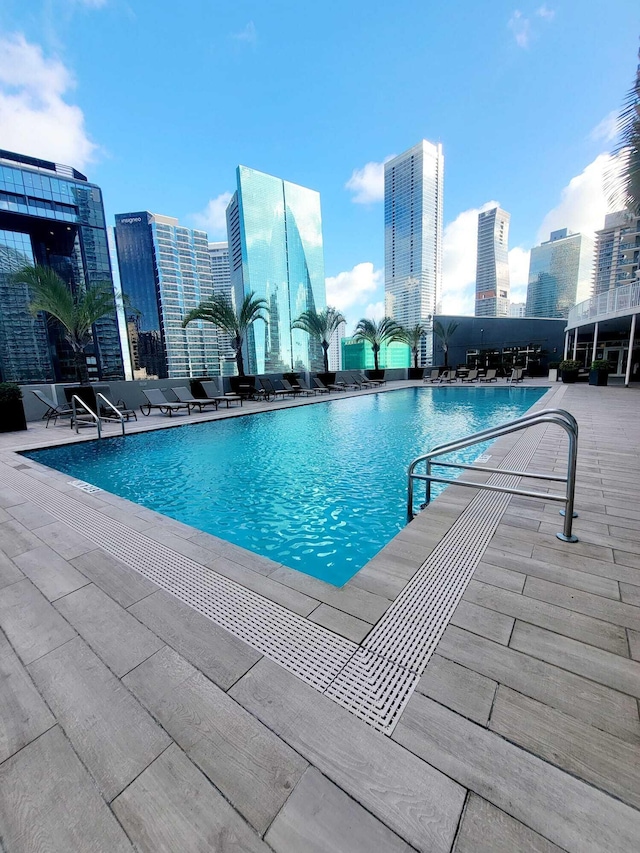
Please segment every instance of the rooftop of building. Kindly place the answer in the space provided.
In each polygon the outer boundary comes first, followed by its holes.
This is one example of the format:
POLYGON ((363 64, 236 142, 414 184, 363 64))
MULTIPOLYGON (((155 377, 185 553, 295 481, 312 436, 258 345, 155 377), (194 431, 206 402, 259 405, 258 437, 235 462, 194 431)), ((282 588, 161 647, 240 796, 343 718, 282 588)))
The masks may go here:
POLYGON ((0 149, 0 162, 5 162, 11 166, 53 173, 61 177, 87 182, 88 178, 83 174, 71 166, 60 164, 18 153, 0 149))

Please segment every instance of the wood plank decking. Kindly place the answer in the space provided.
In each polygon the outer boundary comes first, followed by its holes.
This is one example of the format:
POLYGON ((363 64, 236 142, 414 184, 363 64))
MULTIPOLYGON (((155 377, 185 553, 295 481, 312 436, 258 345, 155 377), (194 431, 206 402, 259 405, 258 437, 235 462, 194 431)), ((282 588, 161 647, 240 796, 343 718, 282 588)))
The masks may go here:
MULTIPOLYGON (((376 731, 330 699, 163 590, 4 482, 8 465, 69 495, 80 502, 358 644, 364 639, 475 494, 452 486, 342 589, 336 589, 106 493, 86 494, 68 486, 68 478, 35 467, 13 452, 16 447, 71 438, 63 428, 0 436, 0 849, 4 851, 83 851, 345 853, 419 850, 459 853, 637 852, 640 839, 640 389, 553 386, 543 404, 569 409, 580 424, 575 545, 554 538, 561 526, 557 504, 513 496, 439 644, 390 738, 376 731)), ((533 461, 536 470, 565 470, 564 437, 547 427, 533 461)), ((519 439, 516 435, 494 444, 492 463, 519 439)))

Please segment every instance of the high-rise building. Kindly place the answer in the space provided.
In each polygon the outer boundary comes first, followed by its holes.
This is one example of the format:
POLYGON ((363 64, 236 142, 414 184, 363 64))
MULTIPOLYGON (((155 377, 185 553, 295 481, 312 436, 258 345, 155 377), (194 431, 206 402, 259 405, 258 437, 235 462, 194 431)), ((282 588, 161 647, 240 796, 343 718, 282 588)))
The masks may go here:
MULTIPOLYGON (((0 380, 25 383, 71 381, 77 380, 75 358, 58 323, 48 323, 44 315, 32 316, 28 307, 32 297, 27 286, 15 283, 13 275, 25 266, 41 265, 53 268, 76 294, 94 284, 112 281, 101 189, 74 168, 3 150, 0 154, 0 380)), ((123 363, 114 301, 113 312, 97 321, 93 328, 93 342, 85 349, 90 379, 123 379, 123 363)))
POLYGON ((582 234, 575 234, 565 228, 551 232, 549 240, 531 250, 527 294, 526 317, 567 318, 570 309, 577 303, 589 297, 592 283, 594 243, 589 236, 582 234))
POLYGON ((497 207, 480 213, 478 219, 476 280, 475 316, 488 317, 506 317, 509 313, 510 282, 508 256, 508 238, 510 214, 497 207))
MULTIPOLYGON (((231 278, 230 260, 228 242, 209 242, 208 247, 211 267, 213 294, 223 296, 234 303, 234 297, 231 278)), ((222 330, 218 330, 218 338, 220 354, 221 375, 230 376, 236 374, 236 359, 231 344, 231 336, 222 330)))
POLYGON ((237 190, 227 207, 227 223, 230 254, 231 278, 237 307, 246 295, 252 292, 258 297, 265 299, 269 310, 267 323, 258 322, 251 327, 245 343, 245 362, 250 373, 277 372, 304 369, 322 369, 322 351, 318 342, 301 330, 291 328, 291 323, 306 310, 324 310, 326 304, 320 198, 317 192, 240 165, 237 169, 237 190))
POLYGON ((526 315, 526 302, 512 302, 509 306, 509 317, 514 318, 524 318, 526 315))
POLYGON ((604 228, 596 233, 596 243, 593 288, 594 296, 620 286, 629 284, 639 277, 640 261, 640 218, 626 211, 621 211, 606 215, 604 228))
POLYGON ((429 363, 431 358, 433 333, 432 326, 442 279, 442 225, 444 158, 441 145, 423 141, 385 164, 385 312, 406 328, 411 328, 422 322, 427 330, 421 345, 420 360, 423 365, 429 363))
POLYGON ((181 226, 175 218, 142 211, 116 215, 115 233, 122 290, 126 300, 125 309, 134 378, 182 378, 220 374, 218 331, 211 323, 196 321, 183 328, 182 321, 189 311, 211 296, 213 287, 207 233, 181 226))
POLYGON ((331 336, 329 351, 328 349, 329 370, 334 371, 343 370, 342 359, 342 339, 346 337, 346 322, 341 322, 331 336))

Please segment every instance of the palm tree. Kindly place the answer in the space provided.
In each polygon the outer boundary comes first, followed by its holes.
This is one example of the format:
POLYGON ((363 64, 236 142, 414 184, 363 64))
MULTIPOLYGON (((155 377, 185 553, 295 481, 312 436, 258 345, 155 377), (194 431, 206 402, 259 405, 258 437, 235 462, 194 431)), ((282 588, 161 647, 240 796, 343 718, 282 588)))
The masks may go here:
POLYGON ((292 323, 292 329, 300 329, 308 333, 311 337, 319 340, 323 350, 324 366, 325 373, 329 371, 329 363, 328 354, 331 338, 341 323, 346 323, 345 319, 339 311, 332 307, 328 307, 320 312, 311 309, 304 312, 292 323))
POLYGON ((450 339, 460 324, 452 320, 445 329, 443 325, 439 320, 435 320, 433 324, 433 332, 442 342, 442 346, 444 354, 444 364, 445 368, 448 367, 448 351, 450 339))
POLYGON ((379 354, 382 343, 390 343, 396 340, 401 340, 401 328, 397 322, 389 317, 385 317, 378 322, 366 319, 361 319, 357 325, 354 334, 354 339, 365 341, 371 344, 373 350, 375 370, 379 370, 379 354))
POLYGON ((41 265, 27 266, 13 275, 15 282, 27 285, 31 295, 29 310, 35 316, 41 311, 58 321, 63 328, 65 338, 73 351, 78 378, 81 384, 89 384, 89 377, 84 350, 92 338, 92 329, 97 320, 115 311, 115 301, 112 284, 108 282, 101 282, 74 293, 63 279, 51 268, 41 265))
POLYGON ((410 346, 414 361, 414 368, 418 369, 418 355, 422 339, 428 329, 424 323, 419 323, 411 328, 401 328, 401 337, 398 339, 410 346))
POLYGON ((242 348, 247 332, 255 321, 260 319, 267 323, 268 319, 262 312, 268 312, 268 307, 265 299, 256 297, 255 292, 251 292, 245 296, 239 312, 236 311, 230 299, 224 295, 213 295, 211 299, 201 302, 199 306, 191 310, 185 317, 182 323, 183 328, 195 320, 210 322, 227 333, 231 336, 231 346, 234 352, 239 376, 245 376, 242 348))
POLYGON ((637 68, 635 81, 625 99, 618 121, 618 143, 612 153, 615 159, 615 167, 607 174, 607 185, 609 200, 614 209, 626 208, 635 216, 640 216, 640 63, 637 68))

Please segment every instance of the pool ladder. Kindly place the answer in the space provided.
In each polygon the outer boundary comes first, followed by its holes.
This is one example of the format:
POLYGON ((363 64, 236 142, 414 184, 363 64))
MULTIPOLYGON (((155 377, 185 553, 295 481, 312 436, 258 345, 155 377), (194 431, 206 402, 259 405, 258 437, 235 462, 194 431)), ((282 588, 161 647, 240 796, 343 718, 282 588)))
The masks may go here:
POLYGON ((120 422, 123 437, 125 434, 125 418, 115 405, 110 401, 101 393, 97 391, 96 396, 97 409, 100 411, 100 402, 104 403, 108 409, 112 410, 116 416, 108 415, 102 415, 95 412, 77 395, 72 395, 72 412, 71 425, 78 434, 80 426, 87 425, 94 425, 97 427, 98 437, 102 439, 102 426, 103 422, 120 422))
POLYGON ((425 501, 421 509, 431 502, 431 482, 437 482, 495 491, 564 503, 565 507, 559 514, 564 517, 564 530, 556 534, 557 538, 566 542, 578 542, 577 537, 572 534, 572 519, 578 515, 574 511, 575 484, 577 456, 578 424, 571 414, 561 409, 548 409, 529 414, 505 424, 480 431, 461 439, 435 447, 428 453, 417 457, 411 462, 408 472, 408 488, 407 515, 410 522, 414 517, 414 481, 425 481, 425 501), (567 472, 566 476, 536 472, 518 471, 452 462, 437 461, 436 457, 543 423, 555 424, 565 430, 569 439, 567 472), (432 466, 464 469, 495 474, 503 474, 566 483, 565 494, 537 492, 523 489, 435 476, 432 472, 432 466), (416 466, 423 462, 426 466, 425 474, 415 473, 416 466))

